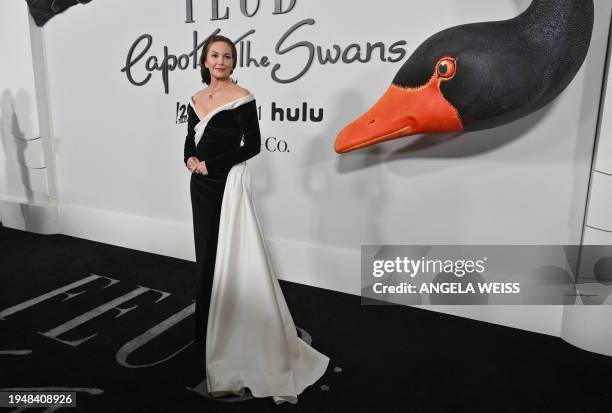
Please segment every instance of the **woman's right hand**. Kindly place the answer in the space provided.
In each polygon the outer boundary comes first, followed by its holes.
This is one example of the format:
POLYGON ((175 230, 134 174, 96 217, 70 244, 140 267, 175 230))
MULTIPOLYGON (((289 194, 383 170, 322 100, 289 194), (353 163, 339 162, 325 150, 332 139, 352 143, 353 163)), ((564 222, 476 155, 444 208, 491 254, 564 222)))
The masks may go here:
POLYGON ((193 156, 189 157, 191 158, 188 158, 186 165, 189 171, 192 172, 193 172, 199 162, 199 160, 197 157, 193 156))
POLYGON ((198 173, 204 175, 208 175, 208 172, 205 161, 200 161, 196 166, 193 172, 196 173, 198 173))

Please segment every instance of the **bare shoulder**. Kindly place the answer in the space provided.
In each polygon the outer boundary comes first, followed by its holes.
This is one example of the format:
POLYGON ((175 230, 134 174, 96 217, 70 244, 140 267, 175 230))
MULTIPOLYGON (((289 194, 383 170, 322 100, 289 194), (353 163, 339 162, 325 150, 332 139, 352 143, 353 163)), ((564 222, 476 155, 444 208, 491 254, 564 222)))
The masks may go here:
POLYGON ((206 94, 206 89, 202 89, 197 91, 191 96, 192 101, 197 102, 206 94))
POLYGON ((239 98, 250 95, 251 93, 249 90, 238 85, 234 85, 232 92, 234 96, 233 97, 237 99, 238 98, 239 98))

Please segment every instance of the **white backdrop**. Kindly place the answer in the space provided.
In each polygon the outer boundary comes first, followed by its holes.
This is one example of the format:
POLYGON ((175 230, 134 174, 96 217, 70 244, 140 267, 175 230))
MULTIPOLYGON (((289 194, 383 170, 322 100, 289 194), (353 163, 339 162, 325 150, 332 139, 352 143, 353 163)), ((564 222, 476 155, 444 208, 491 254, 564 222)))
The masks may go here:
MULTIPOLYGON (((222 13, 229 6, 229 19, 211 21, 211 2, 194 1, 193 23, 186 23, 185 1, 149 0, 100 0, 77 6, 50 21, 44 29, 52 116, 54 125, 61 224, 63 233, 193 260, 189 174, 181 161, 186 123, 176 123, 177 104, 184 104, 202 86, 197 69, 175 70, 169 74, 169 93, 165 94, 161 73, 155 70, 146 84, 134 87, 122 71, 131 45, 144 33, 153 36, 152 46, 130 70, 137 81, 146 78, 145 59, 152 55, 162 59, 165 45, 172 54, 190 53, 195 30, 200 43, 216 29, 233 40, 254 29, 248 37, 253 57, 269 56, 269 67, 237 67, 234 77, 254 94, 261 109, 262 138, 287 142, 288 152, 264 150, 250 162, 259 217, 270 243, 273 261, 281 278, 355 294, 359 293, 359 249, 361 244, 580 244, 610 20, 610 2, 596 1, 596 25, 587 61, 569 88, 552 104, 528 117, 501 128, 462 135, 456 139, 411 152, 401 151, 418 136, 339 156, 333 150, 334 137, 343 126, 370 107, 386 89, 402 63, 422 41, 439 30, 458 24, 514 17, 528 6, 530 0, 440 0, 436 2, 389 0, 384 2, 299 0, 287 14, 273 15, 273 2, 264 0, 254 18, 243 17, 237 1, 219 1, 222 13), (303 40, 326 49, 339 45, 343 51, 353 42, 365 49, 367 42, 384 42, 388 59, 391 44, 404 40, 405 58, 398 62, 382 61, 376 52, 369 62, 319 64, 316 56, 308 71, 295 81, 280 83, 272 78, 274 64, 281 64, 275 75, 287 79, 299 74, 308 60, 307 48, 299 47, 284 54, 275 53, 276 42, 294 25, 308 17, 316 22, 290 33, 281 50, 303 40), (283 122, 271 120, 271 104, 287 109, 303 106, 324 110, 323 122, 283 122)), ((540 306, 535 308, 442 309, 449 312, 558 335, 562 310, 540 306)))

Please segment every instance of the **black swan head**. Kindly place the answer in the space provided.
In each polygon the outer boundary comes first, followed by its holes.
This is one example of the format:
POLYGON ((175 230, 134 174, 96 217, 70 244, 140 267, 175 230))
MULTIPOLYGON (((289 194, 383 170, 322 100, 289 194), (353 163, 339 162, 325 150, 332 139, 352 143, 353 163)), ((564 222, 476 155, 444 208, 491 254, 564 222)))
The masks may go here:
POLYGON ((510 20, 469 24, 449 28, 433 35, 418 47, 398 71, 389 88, 372 108, 347 126, 338 134, 335 144, 335 152, 342 153, 369 146, 385 141, 415 134, 480 130, 502 125, 525 116, 541 108, 560 94, 570 83, 584 62, 591 40, 594 18, 593 0, 534 0, 526 11, 510 20))

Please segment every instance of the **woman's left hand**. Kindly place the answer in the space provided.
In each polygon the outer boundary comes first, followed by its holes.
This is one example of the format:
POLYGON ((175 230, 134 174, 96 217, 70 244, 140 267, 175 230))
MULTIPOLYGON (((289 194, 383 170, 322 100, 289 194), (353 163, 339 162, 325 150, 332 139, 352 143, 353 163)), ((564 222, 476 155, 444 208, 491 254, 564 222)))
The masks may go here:
POLYGON ((199 173, 203 175, 207 175, 208 173, 208 171, 206 167, 205 161, 200 161, 193 170, 192 172, 195 173, 199 173))

